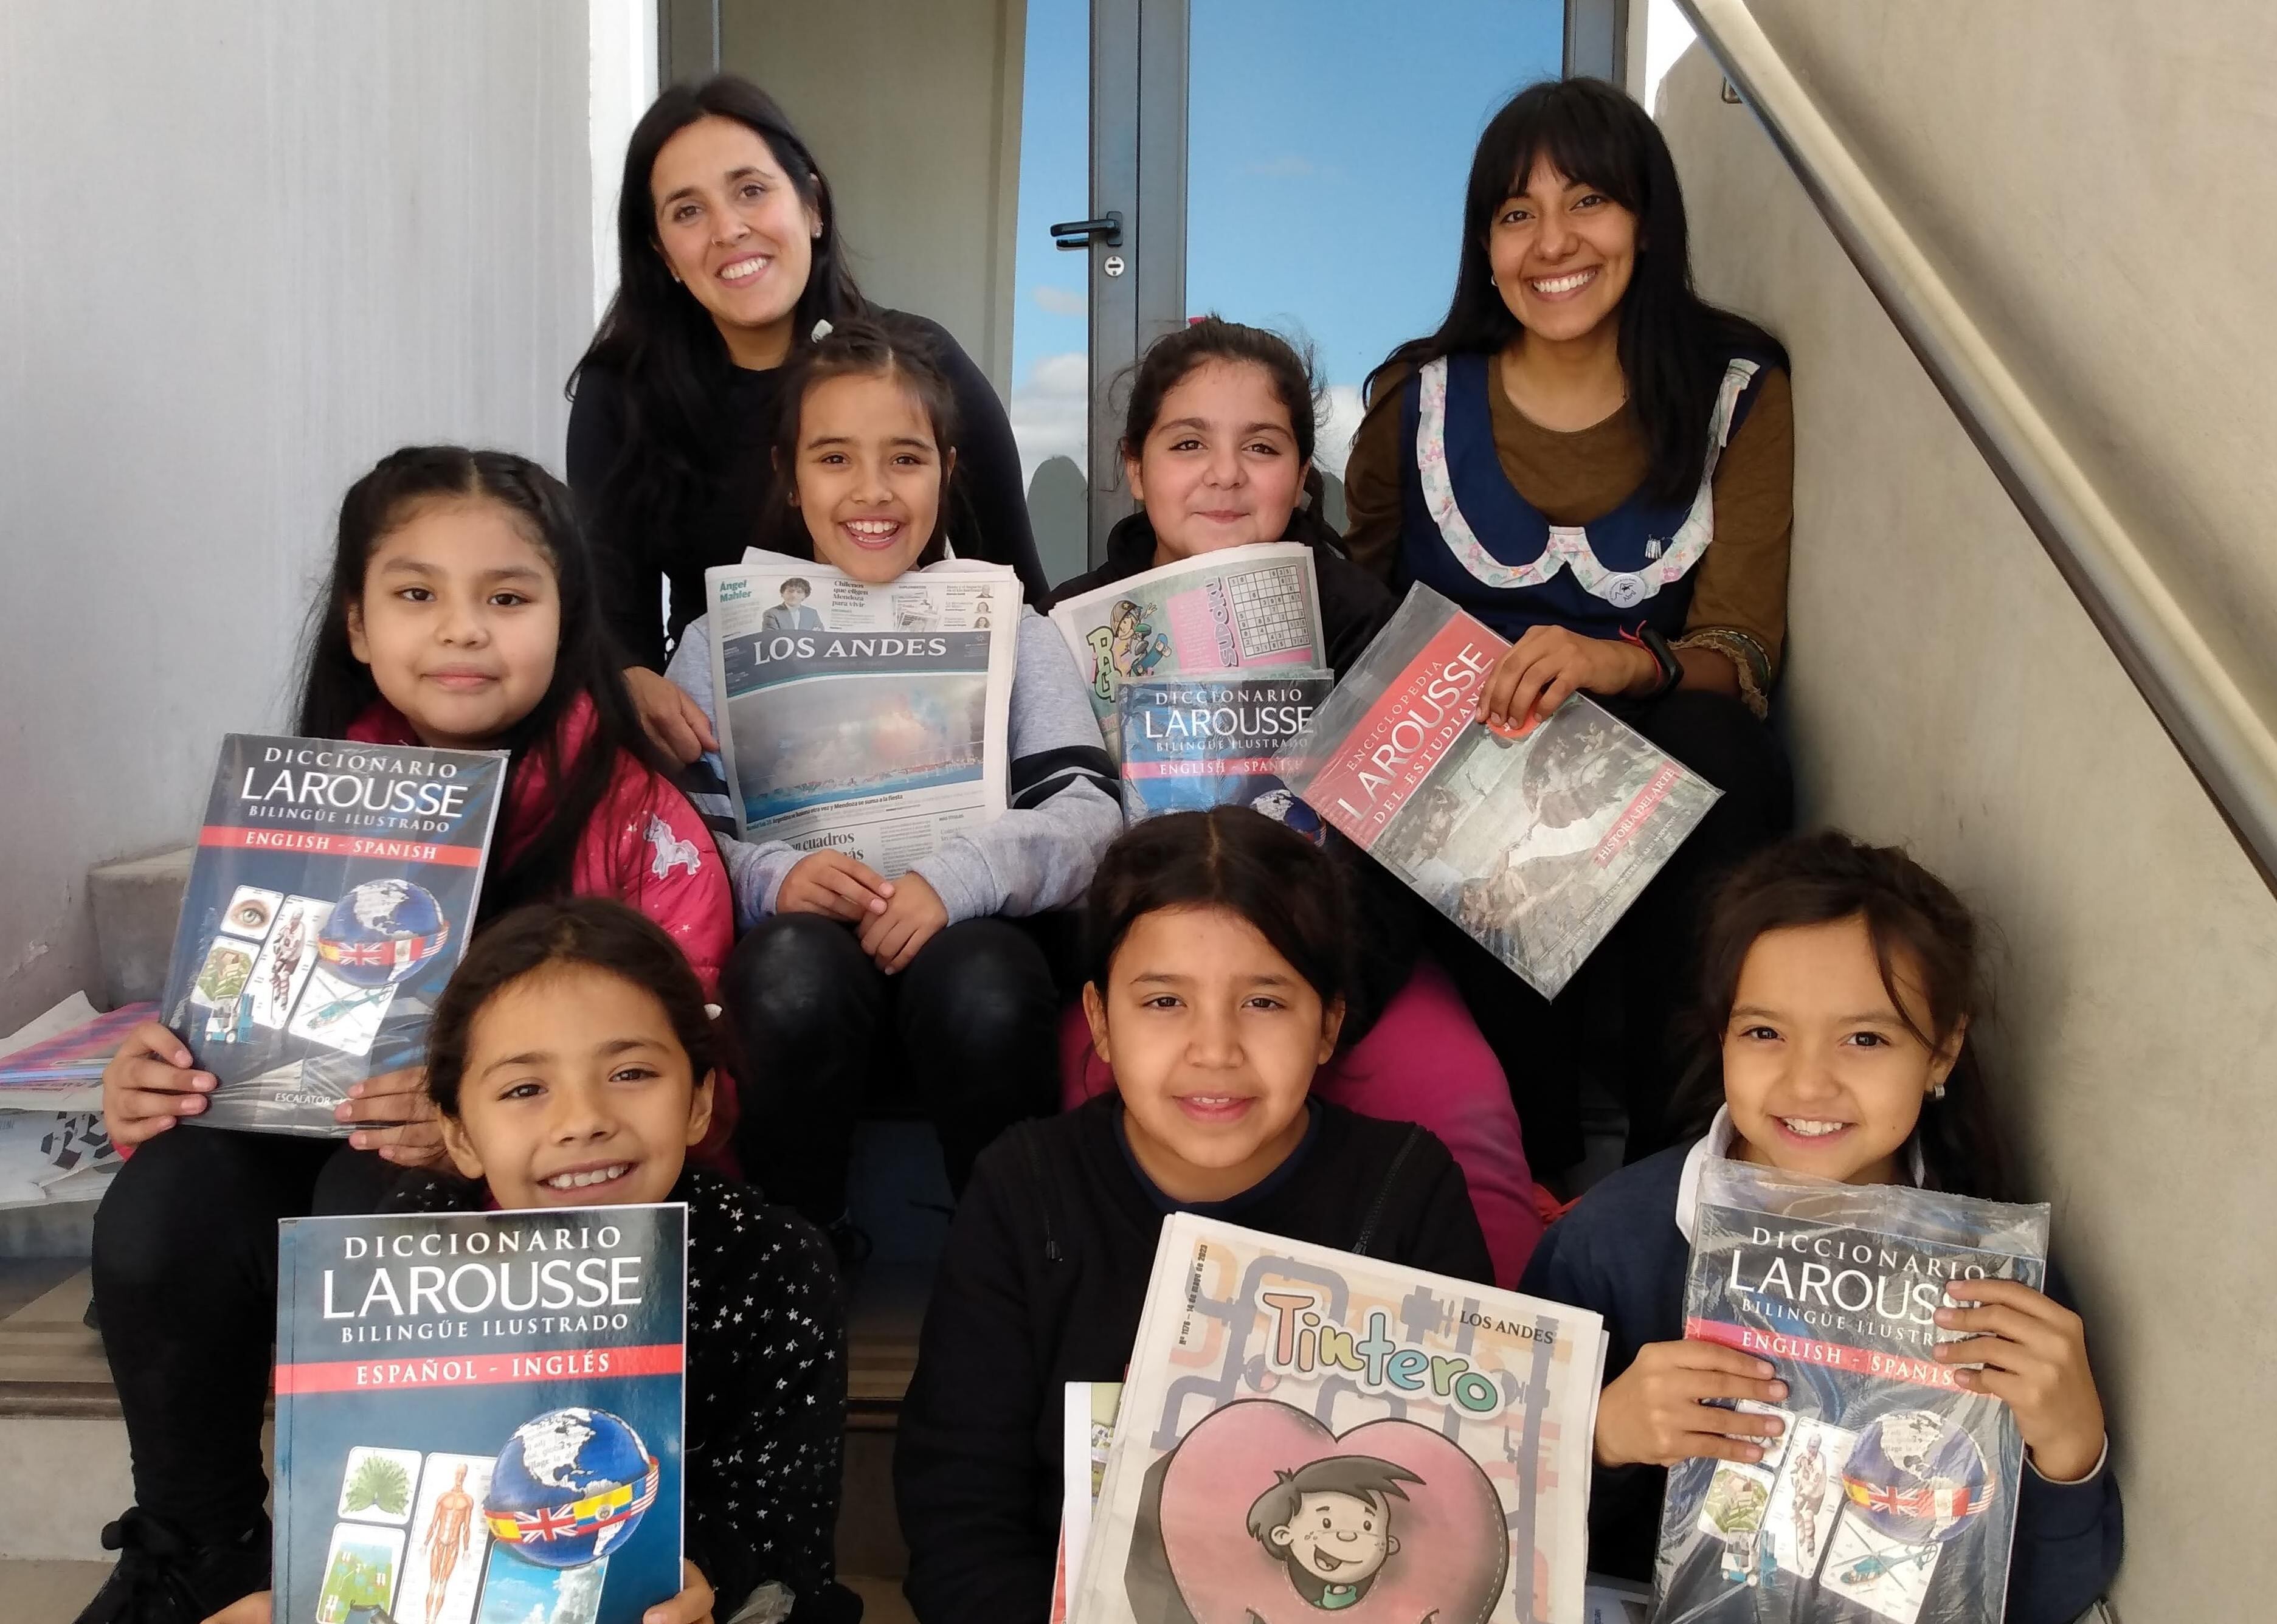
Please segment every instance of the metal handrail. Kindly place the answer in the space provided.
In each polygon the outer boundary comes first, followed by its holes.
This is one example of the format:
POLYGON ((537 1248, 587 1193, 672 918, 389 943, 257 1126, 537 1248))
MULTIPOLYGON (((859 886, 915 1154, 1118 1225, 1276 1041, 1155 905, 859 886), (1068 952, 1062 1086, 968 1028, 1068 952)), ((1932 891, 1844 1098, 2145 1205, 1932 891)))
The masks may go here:
POLYGON ((2270 886, 2277 890, 2277 735, 2139 544, 2122 524, 1762 29, 1744 0, 1675 0, 1727 78, 1738 88, 2060 572, 2270 886))

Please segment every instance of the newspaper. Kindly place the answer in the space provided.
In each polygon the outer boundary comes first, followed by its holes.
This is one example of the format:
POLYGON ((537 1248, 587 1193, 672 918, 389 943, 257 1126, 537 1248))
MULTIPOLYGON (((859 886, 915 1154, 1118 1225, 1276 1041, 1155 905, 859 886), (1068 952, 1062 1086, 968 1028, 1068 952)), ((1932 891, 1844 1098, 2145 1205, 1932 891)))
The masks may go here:
POLYGON ((902 873, 955 835, 986 823, 1005 811, 1009 703, 1024 598, 1012 568, 950 560, 878 586, 862 583, 825 565, 754 550, 739 565, 707 570, 706 591, 720 738, 737 825, 744 839, 845 851, 889 879, 902 873))
POLYGON ((1084 675, 1108 754, 1121 760, 1116 701, 1123 684, 1268 666, 1310 670, 1325 666, 1326 652, 1312 551, 1301 543, 1256 544, 1212 552, 1154 568, 1060 602, 1050 612, 1084 675))
POLYGON ((1279 759, 1284 781, 1315 810, 1542 994, 1554 998, 1721 793, 1585 697, 1571 697, 1550 717, 1504 733, 1476 724, 1478 692, 1508 644, 1420 584, 1279 759))
POLYGON ((1171 1618, 1207 1624, 1307 1620, 1327 1612, 1355 1623, 1581 1624, 1594 1417, 1605 1354, 1602 1319, 1594 1313, 1179 1213, 1164 1223, 1070 1613, 1075 1624, 1149 1624, 1171 1618), (1314 1532, 1314 1515, 1329 1517, 1340 1538, 1314 1532))

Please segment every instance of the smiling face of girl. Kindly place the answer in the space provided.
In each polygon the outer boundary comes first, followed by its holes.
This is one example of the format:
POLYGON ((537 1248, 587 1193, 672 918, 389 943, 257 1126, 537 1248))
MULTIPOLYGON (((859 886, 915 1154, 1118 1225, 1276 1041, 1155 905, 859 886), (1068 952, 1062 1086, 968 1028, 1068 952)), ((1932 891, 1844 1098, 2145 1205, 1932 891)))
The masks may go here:
POLYGON ((1318 993, 1248 919, 1225 906, 1200 905, 1154 910, 1134 921, 1110 960, 1106 988, 1086 985, 1084 996, 1096 1048, 1112 1070, 1133 1155, 1159 1188, 1177 1201, 1226 1200, 1255 1185, 1288 1156, 1303 1137, 1312 1075, 1332 1055, 1343 1013, 1341 1003, 1324 1009, 1318 993))
POLYGON ((701 1140, 710 1122, 712 1079, 696 1077, 663 1003, 651 992, 620 975, 583 964, 547 965, 499 988, 470 1022, 455 1115, 444 1118, 445 1146, 462 1175, 484 1181, 502 1208, 522 1208, 656 1202, 667 1199, 690 1147, 701 1140))
POLYGON ((811 274, 813 243, 822 229, 819 213, 803 201, 765 138, 736 119, 710 114, 682 128, 659 150, 651 171, 650 187, 657 244, 674 277, 711 316, 739 366, 767 369, 780 364, 790 347, 792 315, 811 274))
POLYGON ((868 584, 889 583, 913 567, 938 530, 942 492, 954 463, 954 452, 940 447, 933 421, 914 390, 896 373, 844 373, 823 378, 806 391, 800 403, 793 503, 800 510, 817 560, 868 584))
POLYGON ((362 593, 346 606, 350 649, 367 666, 382 697, 405 717, 421 742, 437 748, 486 749, 536 709, 552 682, 560 635, 560 587, 552 560, 503 506, 484 498, 420 501, 375 544, 366 560, 362 593))
POLYGON ((1745 1160, 1854 1184, 1891 1183, 1899 1180, 1899 1154, 1916 1127, 1923 1100, 1953 1070, 1965 1033, 1958 1029, 1935 1048, 1917 1033, 1930 1029, 1917 968, 1901 949, 1893 953, 1892 977, 1903 1009, 1885 985, 1872 941, 1862 916, 1766 931, 1748 949, 1722 1044, 1725 1099, 1745 1160))
POLYGON ((1220 549, 1283 538, 1310 468, 1300 457, 1289 411, 1264 366, 1248 361, 1204 360, 1167 392, 1137 456, 1125 458, 1125 475, 1133 494, 1144 506, 1157 538, 1157 565, 1220 549))
POLYGON ((1564 176, 1547 158, 1540 158, 1495 211, 1488 225, 1486 248, 1494 281, 1507 308, 1531 338, 1557 344, 1589 337, 1616 317, 1634 271, 1638 245, 1636 216, 1597 187, 1564 176))

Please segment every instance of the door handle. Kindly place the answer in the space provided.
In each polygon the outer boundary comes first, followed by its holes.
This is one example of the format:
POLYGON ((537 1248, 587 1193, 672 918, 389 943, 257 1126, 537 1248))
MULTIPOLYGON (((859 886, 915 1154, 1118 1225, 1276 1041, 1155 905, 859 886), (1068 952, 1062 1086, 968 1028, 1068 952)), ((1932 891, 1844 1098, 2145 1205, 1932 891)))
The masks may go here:
POLYGON ((1103 217, 1054 224, 1048 227, 1048 233, 1060 250, 1085 249, 1098 241, 1110 248, 1119 248, 1123 242, 1123 217, 1120 211, 1109 210, 1103 217))

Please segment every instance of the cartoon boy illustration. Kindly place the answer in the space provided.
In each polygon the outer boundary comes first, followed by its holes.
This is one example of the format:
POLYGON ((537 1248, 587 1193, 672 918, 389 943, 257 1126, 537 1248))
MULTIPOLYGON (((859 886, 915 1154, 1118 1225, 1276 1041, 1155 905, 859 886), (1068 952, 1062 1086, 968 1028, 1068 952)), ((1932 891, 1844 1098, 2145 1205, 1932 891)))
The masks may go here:
POLYGON ((1317 1460, 1291 1472, 1276 1470, 1276 1483, 1253 1503, 1247 1516, 1248 1533, 1286 1566, 1291 1583, 1304 1600, 1322 1611, 1339 1611, 1359 1603, 1400 1543, 1390 1532, 1390 1498, 1407 1498, 1398 1483, 1423 1482, 1416 1474, 1373 1456, 1344 1455, 1317 1460))
POLYGON ((1167 635, 1156 630, 1145 618, 1144 608, 1135 601, 1122 599, 1114 605, 1109 620, 1111 662, 1116 672, 1125 681, 1144 681, 1152 675, 1171 647, 1167 635))
POLYGON ((766 632, 788 631, 810 631, 825 629, 819 613, 806 605, 811 591, 811 583, 803 578, 791 577, 784 580, 779 588, 781 602, 762 613, 761 630, 766 632))

